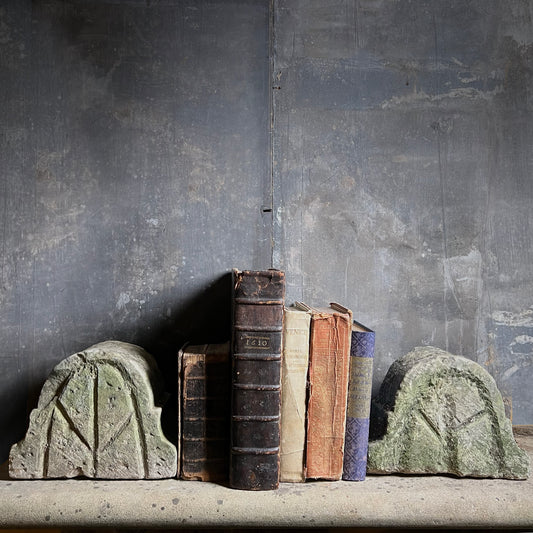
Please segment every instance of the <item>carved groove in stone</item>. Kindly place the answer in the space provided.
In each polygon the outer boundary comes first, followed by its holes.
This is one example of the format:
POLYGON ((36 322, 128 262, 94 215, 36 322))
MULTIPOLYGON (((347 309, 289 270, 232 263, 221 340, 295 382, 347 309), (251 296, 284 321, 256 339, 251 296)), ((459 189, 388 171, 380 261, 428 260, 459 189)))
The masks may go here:
POLYGON ((456 356, 432 347, 416 349, 394 363, 389 370, 374 404, 372 420, 372 432, 374 440, 369 444, 368 471, 374 473, 448 473, 462 476, 524 479, 528 477, 530 468, 528 455, 515 444, 510 422, 505 416, 503 401, 493 378, 478 364, 464 357, 456 356))
POLYGON ((17 478, 67 478, 81 475, 93 478, 123 479, 162 478, 176 476, 177 460, 176 448, 163 436, 160 424, 161 407, 156 407, 161 387, 155 361, 141 347, 114 341, 108 341, 96 345, 59 363, 50 375, 42 389, 38 406, 30 416, 30 426, 24 440, 13 446, 10 455, 10 476, 17 478))

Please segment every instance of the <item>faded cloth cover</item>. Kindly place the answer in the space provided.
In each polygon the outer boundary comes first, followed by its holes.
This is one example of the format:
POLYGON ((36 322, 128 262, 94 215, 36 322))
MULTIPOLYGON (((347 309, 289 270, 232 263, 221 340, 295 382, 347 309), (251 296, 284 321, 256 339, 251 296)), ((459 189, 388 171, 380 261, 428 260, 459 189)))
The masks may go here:
POLYGON ((310 340, 309 388, 307 435, 306 478, 337 480, 341 478, 343 466, 343 457, 350 344, 351 340, 351 312, 313 310, 311 319, 310 340))
POLYGON ((278 270, 234 272, 234 307, 232 365, 232 405, 231 428, 230 485, 234 488, 252 490, 269 490, 277 488, 279 484, 280 444, 280 384, 282 344, 282 333, 285 281, 284 273, 278 270))
POLYGON ((306 406, 307 376, 309 356, 309 343, 310 313, 291 307, 285 309, 284 326, 282 374, 281 405, 281 467, 280 478, 282 482, 305 482, 304 462, 305 463, 306 406))
POLYGON ((369 418, 370 414, 375 332, 354 321, 351 334, 350 365, 347 406, 346 428, 344 449, 343 480, 354 481, 363 481, 366 475, 369 429, 369 418))
POLYGON ((189 480, 214 481, 227 480, 228 471, 230 387, 229 342, 222 344, 208 344, 196 346, 188 346, 182 351, 181 362, 182 397, 181 406, 182 433, 181 440, 181 478, 189 480))

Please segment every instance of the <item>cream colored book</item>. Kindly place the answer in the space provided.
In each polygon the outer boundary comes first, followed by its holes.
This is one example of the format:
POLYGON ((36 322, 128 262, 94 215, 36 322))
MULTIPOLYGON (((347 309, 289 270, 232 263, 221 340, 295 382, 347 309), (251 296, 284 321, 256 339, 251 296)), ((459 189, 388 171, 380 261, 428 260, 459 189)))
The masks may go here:
POLYGON ((309 335, 311 312, 290 307, 285 309, 283 336, 282 382, 281 393, 281 441, 280 482, 305 482, 305 468, 306 412, 306 391, 309 356, 309 335))

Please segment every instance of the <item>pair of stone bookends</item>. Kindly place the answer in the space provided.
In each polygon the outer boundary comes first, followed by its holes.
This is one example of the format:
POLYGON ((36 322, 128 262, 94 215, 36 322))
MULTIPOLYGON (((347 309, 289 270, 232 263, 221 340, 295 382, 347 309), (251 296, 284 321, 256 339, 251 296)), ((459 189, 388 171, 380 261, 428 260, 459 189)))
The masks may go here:
MULTIPOLYGON (((175 477, 177 468, 177 449, 163 435, 160 418, 164 396, 155 360, 140 347, 116 341, 108 341, 93 346, 64 360, 55 367, 42 389, 38 405, 31 413, 29 428, 24 439, 11 448, 9 471, 12 478, 69 478, 79 476, 110 479, 153 479, 175 477)), ((373 432, 378 438, 369 444, 368 469, 369 473, 408 473, 413 474, 448 473, 460 476, 525 479, 529 476, 529 457, 514 441, 510 422, 505 416, 502 398, 492 377, 478 363, 434 348, 418 348, 391 365, 376 400, 373 432)))

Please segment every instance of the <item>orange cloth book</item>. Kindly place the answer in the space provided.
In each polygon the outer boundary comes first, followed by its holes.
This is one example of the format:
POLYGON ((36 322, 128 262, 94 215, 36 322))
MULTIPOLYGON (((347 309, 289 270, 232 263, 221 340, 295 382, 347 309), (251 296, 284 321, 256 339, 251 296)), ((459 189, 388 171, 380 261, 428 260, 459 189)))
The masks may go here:
POLYGON ((309 367, 309 392, 307 414, 306 478, 314 479, 338 480, 342 477, 349 367, 349 358, 351 339, 352 315, 351 311, 337 304, 331 304, 329 309, 315 309, 298 302, 299 308, 311 311, 309 367))

